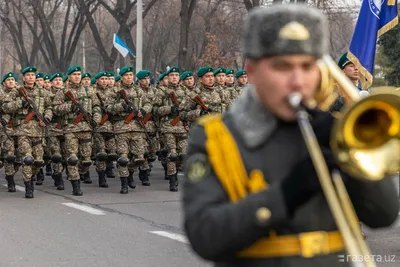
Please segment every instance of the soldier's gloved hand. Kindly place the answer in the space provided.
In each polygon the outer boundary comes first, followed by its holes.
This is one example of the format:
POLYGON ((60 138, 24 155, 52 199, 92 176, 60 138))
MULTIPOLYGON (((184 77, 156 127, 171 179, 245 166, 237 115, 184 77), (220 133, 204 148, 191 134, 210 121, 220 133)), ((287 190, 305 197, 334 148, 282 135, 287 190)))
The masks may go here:
POLYGON ((171 114, 173 115, 177 115, 175 116, 179 115, 179 108, 178 107, 174 105, 175 106, 171 106, 171 114))
POLYGON ((24 99, 22 101, 22 107, 25 109, 29 107, 30 105, 28 101, 24 99))
POLYGON ((107 112, 105 108, 103 107, 101 107, 101 110, 102 114, 107 114, 107 112))
MULTIPOLYGON (((313 196, 318 192, 321 192, 321 186, 316 172, 314 166, 310 157, 308 156, 297 163, 292 169, 288 176, 284 178, 282 182, 281 187, 282 192, 285 202, 288 213, 291 217, 293 215, 296 209, 305 203, 313 196)), ((329 171, 337 168, 336 162, 330 149, 322 148, 323 154, 326 161, 329 171)))
POLYGON ((133 110, 131 106, 125 103, 122 104, 122 105, 125 112, 128 113, 132 113, 133 110))
POLYGON ((210 113, 209 110, 201 110, 200 115, 201 116, 202 116, 206 115, 210 113))
POLYGON ((146 112, 144 109, 141 109, 139 110, 143 118, 146 117, 147 113, 146 112))
POLYGON ((45 117, 43 121, 46 125, 49 125, 51 121, 49 118, 45 117))

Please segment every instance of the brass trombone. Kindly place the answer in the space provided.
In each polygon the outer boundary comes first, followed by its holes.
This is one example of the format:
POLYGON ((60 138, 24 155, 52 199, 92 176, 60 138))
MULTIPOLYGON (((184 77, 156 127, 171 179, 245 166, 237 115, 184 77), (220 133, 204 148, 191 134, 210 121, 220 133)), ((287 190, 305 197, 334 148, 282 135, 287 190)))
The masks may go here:
MULTIPOLYGON (((356 178, 372 181, 383 179, 387 176, 395 175, 400 169, 400 95, 393 93, 378 93, 362 98, 354 84, 347 78, 329 55, 325 55, 318 62, 321 73, 321 85, 312 102, 303 104, 311 108, 317 107, 326 112, 338 96, 334 93, 334 85, 338 84, 348 103, 348 107, 334 125, 330 145, 338 163, 339 168, 356 178)), ((336 223, 344 241, 347 252, 351 258, 363 257, 364 262, 353 262, 353 266, 377 266, 370 258, 371 253, 362 235, 358 219, 342 179, 338 171, 329 172, 319 145, 308 118, 308 113, 302 105, 302 96, 298 93, 294 93, 289 96, 289 103, 298 110, 297 115, 297 120, 317 173, 325 196, 336 223)))

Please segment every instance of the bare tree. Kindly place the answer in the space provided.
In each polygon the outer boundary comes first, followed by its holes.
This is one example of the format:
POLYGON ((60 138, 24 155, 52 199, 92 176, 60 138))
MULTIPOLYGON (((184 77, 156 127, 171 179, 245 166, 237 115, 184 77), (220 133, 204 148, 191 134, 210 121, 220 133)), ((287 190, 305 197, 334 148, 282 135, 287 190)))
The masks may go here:
POLYGON ((181 10, 180 14, 181 22, 180 31, 179 58, 179 66, 183 69, 185 69, 189 67, 189 60, 190 58, 188 54, 189 34, 190 24, 193 13, 197 3, 197 0, 181 0, 181 10))

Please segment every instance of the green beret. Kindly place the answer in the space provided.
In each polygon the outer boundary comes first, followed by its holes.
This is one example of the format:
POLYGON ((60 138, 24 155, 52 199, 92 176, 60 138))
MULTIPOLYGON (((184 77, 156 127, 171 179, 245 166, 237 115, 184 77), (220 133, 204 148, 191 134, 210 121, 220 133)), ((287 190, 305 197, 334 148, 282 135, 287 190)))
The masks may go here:
POLYGON ((82 70, 83 69, 79 66, 74 66, 70 67, 67 71, 66 75, 70 75, 74 72, 77 72, 82 70))
MULTIPOLYGON (((53 74, 50 79, 50 81, 52 81, 56 78, 64 78, 62 73, 60 72, 56 72, 58 73, 53 74)), ((67 77, 66 75, 65 77, 67 77)))
POLYGON ((342 69, 344 69, 344 68, 347 64, 352 63, 347 57, 348 53, 347 51, 346 53, 344 53, 341 57, 338 62, 339 67, 342 69))
POLYGON ((96 74, 94 78, 97 80, 98 79, 103 76, 109 77, 108 76, 108 72, 100 72, 96 74))
POLYGON ((117 75, 115 79, 116 82, 120 81, 121 76, 119 75, 117 75))
POLYGON ((43 79, 46 80, 50 80, 50 76, 47 74, 46 74, 43 79))
POLYGON ((180 73, 180 71, 178 67, 173 67, 169 69, 166 73, 166 75, 169 75, 171 73, 180 73))
POLYGON ((65 75, 63 78, 63 82, 65 83, 68 79, 68 75, 65 75))
POLYGON ((204 76, 205 74, 209 72, 213 72, 213 68, 209 66, 203 66, 205 67, 201 67, 197 72, 197 75, 199 78, 204 76))
POLYGON ((45 74, 41 72, 40 72, 36 74, 36 78, 44 78, 45 74))
POLYGON ((81 77, 82 79, 85 78, 91 78, 91 74, 87 72, 85 73, 83 73, 81 77))
POLYGON ((120 70, 119 75, 122 76, 128 72, 132 72, 133 74, 134 70, 133 66, 126 66, 124 67, 120 70))
POLYGON ((242 76, 242 75, 246 75, 246 71, 242 69, 240 70, 237 72, 236 71, 235 78, 238 78, 242 76))
POLYGON ((166 72, 162 73, 161 73, 157 80, 157 83, 160 83, 161 79, 162 81, 166 75, 166 72))
POLYGON ((213 72, 214 76, 218 74, 222 73, 226 74, 226 69, 223 68, 219 68, 217 69, 213 72))
POLYGON ((107 76, 110 77, 114 77, 114 72, 107 72, 107 76))
POLYGON ((140 71, 136 74, 136 78, 139 79, 143 79, 147 77, 150 77, 150 71, 146 70, 142 70, 140 71))
POLYGON ((96 78, 92 78, 90 83, 92 84, 90 85, 95 85, 96 83, 96 78))
POLYGON ((24 75, 26 73, 31 72, 36 73, 37 69, 33 67, 27 67, 23 69, 22 69, 21 73, 24 75))
POLYGON ((234 74, 234 70, 232 69, 227 69, 225 73, 227 74, 225 75, 234 74))
POLYGON ((181 74, 180 79, 180 80, 184 80, 189 77, 192 77, 193 76, 193 72, 191 71, 185 71, 185 72, 181 74))
POLYGON ((319 58, 323 55, 329 53, 329 31, 327 19, 323 12, 314 7, 303 4, 287 4, 283 5, 273 5, 267 8, 255 8, 250 11, 244 23, 243 36, 244 43, 243 47, 245 58, 256 59, 280 55, 287 55, 302 54, 311 55, 319 58))
POLYGON ((10 73, 6 73, 3 77, 1 83, 4 83, 6 79, 11 78, 11 77, 15 79, 16 79, 16 78, 13 72, 8 72, 10 73))

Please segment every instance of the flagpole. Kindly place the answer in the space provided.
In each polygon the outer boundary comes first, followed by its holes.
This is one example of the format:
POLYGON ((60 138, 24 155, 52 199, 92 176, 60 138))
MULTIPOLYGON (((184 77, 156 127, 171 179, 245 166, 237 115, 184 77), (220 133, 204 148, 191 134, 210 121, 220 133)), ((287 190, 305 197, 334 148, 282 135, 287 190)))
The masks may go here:
POLYGON ((142 40, 143 29, 142 22, 143 2, 142 0, 138 0, 137 3, 137 23, 136 28, 137 26, 137 30, 136 39, 137 37, 136 44, 136 71, 138 71, 142 70, 142 47, 143 45, 142 40))

